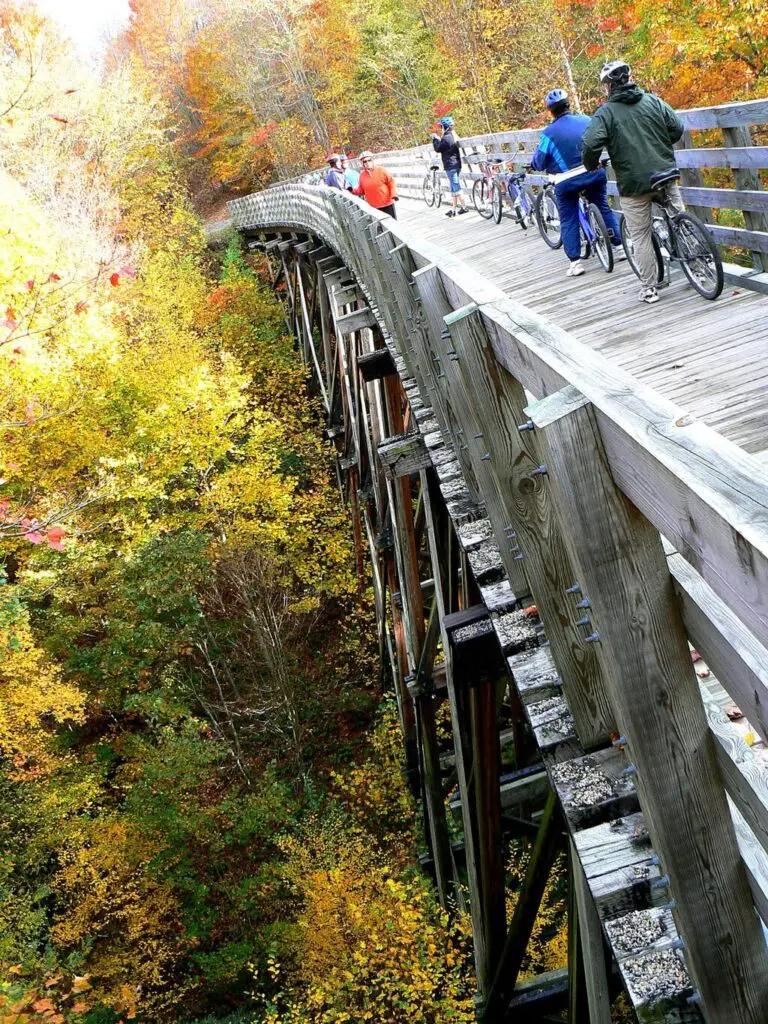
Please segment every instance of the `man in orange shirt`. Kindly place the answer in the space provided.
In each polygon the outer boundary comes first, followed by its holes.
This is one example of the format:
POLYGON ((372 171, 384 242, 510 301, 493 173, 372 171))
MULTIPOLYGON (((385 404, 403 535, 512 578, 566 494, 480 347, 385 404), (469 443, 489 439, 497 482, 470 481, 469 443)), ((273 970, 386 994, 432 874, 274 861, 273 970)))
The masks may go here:
POLYGON ((352 191, 354 195, 362 196, 372 206, 396 219, 396 212, 394 204, 397 198, 395 181, 384 168, 373 166, 373 153, 366 151, 359 156, 362 167, 359 183, 352 191))

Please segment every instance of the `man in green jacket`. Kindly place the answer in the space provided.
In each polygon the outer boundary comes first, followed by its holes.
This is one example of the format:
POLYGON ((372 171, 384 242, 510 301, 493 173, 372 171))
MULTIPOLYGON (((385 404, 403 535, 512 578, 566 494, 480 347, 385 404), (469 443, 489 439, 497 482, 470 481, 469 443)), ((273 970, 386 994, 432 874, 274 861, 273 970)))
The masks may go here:
MULTIPOLYGON (((595 114, 583 137, 582 144, 582 158, 586 170, 597 169, 603 148, 607 150, 616 174, 618 189, 641 274, 641 302, 652 303, 658 302, 657 281, 657 266, 652 241, 652 201, 650 175, 675 165, 674 143, 682 137, 685 127, 672 108, 657 96, 645 92, 632 82, 630 66, 623 61, 617 60, 604 65, 599 76, 609 99, 595 114)), ((666 187, 670 204, 678 213, 684 210, 679 187, 673 183, 666 187)))

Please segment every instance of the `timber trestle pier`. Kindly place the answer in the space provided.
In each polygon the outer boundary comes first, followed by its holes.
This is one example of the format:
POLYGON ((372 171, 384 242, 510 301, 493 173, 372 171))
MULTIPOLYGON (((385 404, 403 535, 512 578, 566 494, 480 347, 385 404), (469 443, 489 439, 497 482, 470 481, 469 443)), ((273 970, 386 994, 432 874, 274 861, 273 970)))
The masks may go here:
POLYGON ((448 907, 468 888, 478 988, 478 1019, 488 1022, 545 1020, 567 1007, 569 1023, 610 1024, 612 999, 621 985, 640 1022, 767 1024, 768 955, 762 922, 768 921, 768 774, 762 744, 768 737, 768 473, 759 460, 490 282, 405 223, 395 222, 340 191, 288 183, 230 204, 235 224, 253 246, 267 250, 293 331, 327 416, 327 435, 336 447, 338 482, 352 514, 360 573, 370 555, 382 658, 397 696, 410 782, 422 805, 429 862, 441 902, 448 907), (568 968, 521 982, 521 967, 550 870, 562 848, 569 854, 568 968), (505 838, 532 835, 531 860, 510 921, 504 911, 505 838), (438 723, 448 701, 453 747, 441 750, 438 723), (446 815, 460 812, 464 842, 452 844, 446 815))

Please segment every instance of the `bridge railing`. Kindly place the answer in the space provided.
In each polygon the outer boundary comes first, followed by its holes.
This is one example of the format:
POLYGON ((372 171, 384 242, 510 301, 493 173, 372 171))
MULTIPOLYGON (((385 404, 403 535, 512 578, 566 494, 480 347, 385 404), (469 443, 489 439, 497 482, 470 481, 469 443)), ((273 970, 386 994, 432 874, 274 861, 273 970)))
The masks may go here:
MULTIPOLYGON (((768 741, 768 473, 758 461, 539 315, 506 296, 452 255, 422 240, 415 231, 337 190, 291 184, 229 204, 235 223, 243 232, 299 232, 327 243, 350 269, 387 337, 393 340, 425 404, 433 406, 444 442, 484 500, 503 565, 514 587, 528 587, 538 605, 578 738, 587 750, 620 733, 670 892, 689 967, 710 1024, 759 1024, 768 1004, 768 959, 757 915, 768 921, 768 776, 762 763, 702 690, 691 662, 689 641, 702 655, 763 740, 768 741)), ((755 117, 755 110, 688 112, 693 124, 708 126, 711 118, 755 117)))
MULTIPOLYGON (((677 111, 687 130, 678 147, 677 162, 683 173, 683 199, 693 212, 709 223, 712 234, 720 245, 739 248, 750 255, 751 267, 728 263, 726 270, 729 280, 768 293, 768 192, 763 190, 761 176, 768 174, 768 146, 755 144, 752 129, 768 124, 768 98, 718 106, 677 111), (721 169, 732 172, 732 184, 727 187, 707 187, 702 171, 721 169), (717 223, 712 210, 732 210, 743 224, 717 223), (704 134, 705 148, 697 148, 695 138, 704 134), (718 146, 712 132, 721 135, 722 145, 718 146)), ((476 135, 459 140, 464 162, 464 186, 471 189, 473 181, 481 176, 480 163, 498 158, 522 167, 528 163, 539 142, 541 130, 531 129, 476 135)), ((377 160, 392 173, 404 195, 419 197, 426 169, 438 158, 431 144, 398 151, 378 153, 377 160)), ((544 176, 532 172, 528 180, 533 184, 545 182, 544 176)), ((618 196, 615 181, 609 181, 609 195, 618 196)))

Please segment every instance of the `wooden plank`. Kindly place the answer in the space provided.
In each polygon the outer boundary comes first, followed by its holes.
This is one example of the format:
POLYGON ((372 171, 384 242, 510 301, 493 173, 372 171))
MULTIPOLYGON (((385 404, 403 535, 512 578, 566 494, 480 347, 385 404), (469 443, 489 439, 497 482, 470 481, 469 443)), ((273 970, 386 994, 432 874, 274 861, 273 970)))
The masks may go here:
POLYGON ((467 440, 477 461, 500 495, 508 533, 497 532, 498 545, 523 556, 526 575, 549 640, 580 741, 588 749, 603 743, 616 724, 606 697, 600 653, 593 645, 574 643, 574 624, 581 614, 566 590, 579 581, 560 521, 535 470, 544 462, 535 432, 516 429, 529 418, 524 413, 526 398, 523 387, 500 366, 493 352, 476 307, 470 305, 444 318, 458 359, 458 376, 476 417, 473 425, 463 415, 467 433, 481 435, 467 440))
POLYGON ((698 649, 737 705, 741 708, 764 741, 768 743, 768 650, 752 635, 706 583, 679 554, 672 554, 667 557, 668 565, 681 606, 683 621, 693 645, 698 649))
POLYGON ((760 929, 749 905, 749 889, 734 836, 717 769, 686 640, 668 581, 666 561, 657 533, 616 488, 609 472, 592 408, 571 409, 563 416, 557 395, 529 406, 528 413, 546 441, 549 484, 558 495, 580 561, 583 591, 590 596, 593 638, 599 642, 612 669, 606 673, 613 707, 636 772, 638 791, 657 849, 678 903, 677 915, 686 944, 688 963, 711 1024, 757 1023, 768 1000, 768 962, 760 929))
POLYGON ((679 167, 712 167, 753 168, 758 169, 768 167, 768 146, 754 146, 752 147, 741 147, 680 150, 676 151, 676 160, 679 167))

